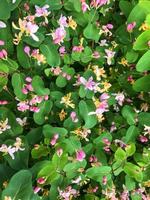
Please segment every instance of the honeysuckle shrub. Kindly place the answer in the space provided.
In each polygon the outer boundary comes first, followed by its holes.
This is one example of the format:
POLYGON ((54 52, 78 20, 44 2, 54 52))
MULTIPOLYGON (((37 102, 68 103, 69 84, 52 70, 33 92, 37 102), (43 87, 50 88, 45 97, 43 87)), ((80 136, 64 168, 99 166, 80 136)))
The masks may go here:
POLYGON ((0 0, 0 192, 2 200, 71 200, 75 199, 82 200, 103 200, 107 199, 116 200, 150 200, 150 195, 150 114, 149 110, 150 94, 150 0, 122 0, 118 1, 112 0, 0 0))

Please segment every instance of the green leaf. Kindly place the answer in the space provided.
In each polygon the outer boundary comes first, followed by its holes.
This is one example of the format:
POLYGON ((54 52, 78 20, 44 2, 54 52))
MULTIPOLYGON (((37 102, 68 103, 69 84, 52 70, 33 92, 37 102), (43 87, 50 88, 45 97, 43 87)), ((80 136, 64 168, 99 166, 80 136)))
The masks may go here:
POLYGON ((26 53, 24 52, 24 48, 23 43, 19 43, 21 44, 17 45, 17 57, 18 61, 23 68, 30 68, 31 67, 30 60, 26 53))
POLYGON ((64 5, 65 9, 70 11, 74 10, 78 12, 82 11, 81 10, 81 5, 80 0, 65 0, 64 3, 64 5))
POLYGON ((131 125, 135 124, 135 120, 136 114, 131 106, 125 105, 122 110, 123 111, 121 111, 123 116, 127 121, 128 124, 131 125))
POLYGON ((3 191, 2 195, 2 199, 4 200, 5 198, 5 196, 8 196, 12 198, 10 199, 16 200, 20 200, 18 199, 25 200, 30 199, 31 195, 33 195, 32 182, 32 176, 30 172, 26 170, 21 170, 12 177, 8 185, 4 191, 3 191))
POLYGON ((65 78, 61 75, 59 75, 56 80, 56 85, 61 88, 65 87, 67 85, 67 81, 66 78, 65 78))
POLYGON ((56 45, 53 44, 50 40, 49 38, 49 41, 40 45, 40 50, 42 53, 46 58, 48 64, 53 67, 55 66, 59 66, 60 64, 60 57, 57 51, 57 49, 56 45))
POLYGON ((138 81, 137 79, 133 85, 133 89, 138 92, 142 92, 140 91, 146 92, 150 92, 150 87, 148 83, 150 83, 150 75, 146 75, 148 76, 145 76, 141 78, 138 79, 138 81))
POLYGON ((115 153, 115 156, 114 154, 116 161, 122 161, 126 159, 126 153, 123 149, 122 151, 122 148, 119 147, 115 153))
POLYGON ((76 177, 80 174, 78 170, 81 168, 85 168, 87 163, 84 159, 82 162, 74 162, 66 164, 63 170, 67 173, 66 174, 67 178, 72 179, 75 177, 76 177))
POLYGON ((125 147, 125 152, 126 150, 127 157, 132 156, 136 151, 136 147, 134 143, 132 143, 130 144, 125 147))
POLYGON ((33 148, 31 152, 32 158, 35 159, 39 159, 39 158, 47 156, 49 153, 49 148, 47 146, 41 145, 37 148, 33 148))
POLYGON ((134 63, 138 58, 139 54, 133 50, 131 50, 127 52, 126 57, 127 61, 130 63, 134 63))
POLYGON ((146 50, 150 47, 148 47, 148 42, 150 39, 150 30, 147 30, 145 31, 139 35, 134 44, 133 49, 136 50, 146 50))
POLYGON ((0 19, 2 20, 6 20, 10 18, 10 7, 8 2, 6 1, 8 0, 0 0, 0 19))
POLYGON ((55 133, 59 134, 59 137, 65 137, 63 136, 67 135, 68 132, 67 129, 59 127, 52 127, 51 125, 47 124, 43 126, 43 133, 46 138, 52 138, 54 134, 57 134, 55 133))
POLYGON ((141 57, 136 66, 137 71, 142 72, 149 70, 150 70, 150 50, 148 51, 141 57))
POLYGON ((48 100, 48 101, 41 102, 39 106, 40 111, 36 113, 35 112, 33 116, 35 123, 37 123, 39 125, 41 125, 45 122, 46 118, 51 110, 53 104, 52 101, 48 100))
POLYGON ((67 139, 63 140, 63 144, 65 144, 65 148, 66 152, 67 152, 72 155, 74 153, 79 149, 81 148, 81 143, 79 139, 75 136, 72 136, 67 139))
POLYGON ((141 168, 136 165, 133 164, 129 162, 127 162, 124 167, 124 171, 129 177, 134 178, 137 182, 141 182, 143 178, 143 174, 141 168))
POLYGON ((145 1, 140 1, 132 10, 128 18, 128 23, 130 23, 134 21, 136 22, 137 26, 140 26, 142 22, 144 22, 146 15, 150 13, 149 6, 150 8, 150 2, 147 0, 143 0, 145 1))
POLYGON ((4 65, 8 67, 9 71, 9 73, 11 73, 15 72, 18 68, 18 66, 17 62, 9 58, 6 59, 8 60, 0 60, 0 66, 4 65))
POLYGON ((32 84, 33 88, 37 95, 42 96, 49 95, 50 94, 50 90, 47 88, 45 88, 44 83, 41 77, 39 76, 34 76, 32 80, 32 84))
POLYGON ((132 9, 132 4, 129 2, 125 0, 122 0, 119 2, 119 6, 121 10, 124 14, 127 18, 128 17, 132 9))
POLYGON ((91 61, 92 59, 92 52, 91 48, 87 47, 85 47, 84 52, 81 53, 81 60, 83 63, 87 63, 91 61))
POLYGON ((133 125, 129 127, 124 138, 124 139, 126 143, 131 142, 135 142, 135 141, 137 138, 139 134, 139 129, 135 126, 133 125))
POLYGON ((106 176, 108 181, 109 180, 111 179, 111 167, 107 166, 97 166, 99 167, 94 167, 87 169, 86 174, 88 177, 96 181, 101 183, 104 175, 105 176, 106 176))
POLYGON ((25 100, 27 95, 25 93, 24 95, 22 91, 24 84, 24 80, 22 74, 16 73, 15 72, 12 76, 12 84, 14 91, 15 94, 19 100, 25 100))
POLYGON ((136 185, 136 184, 135 180, 127 175, 125 177, 125 181, 126 189, 127 187, 128 191, 131 191, 135 189, 136 185))
POLYGON ((84 119, 85 123, 84 127, 87 128, 92 128, 96 125, 97 121, 97 119, 95 115, 89 115, 89 111, 90 112, 95 110, 94 106, 92 106, 92 102, 90 101, 84 102, 86 101, 81 100, 79 103, 79 111, 82 118, 84 119))
POLYGON ((99 30, 95 24, 89 23, 86 28, 85 28, 83 33, 86 38, 88 39, 95 40, 95 42, 99 42, 98 41, 100 37, 99 30))
POLYGON ((150 113, 146 112, 141 112, 140 114, 139 112, 138 119, 139 123, 144 126, 145 125, 150 126, 150 113))

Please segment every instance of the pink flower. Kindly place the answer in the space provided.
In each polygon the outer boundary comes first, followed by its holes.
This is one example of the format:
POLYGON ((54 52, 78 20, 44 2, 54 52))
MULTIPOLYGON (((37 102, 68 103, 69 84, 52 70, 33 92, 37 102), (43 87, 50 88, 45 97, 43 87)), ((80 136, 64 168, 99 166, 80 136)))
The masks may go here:
POLYGON ((99 7, 105 5, 109 3, 109 0, 92 0, 91 2, 91 6, 95 7, 99 7))
POLYGON ((24 48, 24 52, 29 56, 30 56, 30 50, 31 50, 29 46, 25 46, 24 48))
POLYGON ((64 149, 61 148, 57 149, 56 154, 59 156, 57 157, 61 157, 62 153, 63 155, 63 150, 64 149))
POLYGON ((72 111, 74 112, 71 112, 70 116, 73 122, 76 122, 74 123, 78 122, 78 118, 77 117, 76 112, 72 111))
POLYGON ((108 24, 105 26, 109 29, 113 29, 113 25, 112 24, 108 24))
POLYGON ((110 97, 107 93, 103 93, 100 97, 100 101, 103 101, 109 99, 110 97))
POLYGON ((98 51, 94 51, 92 55, 92 57, 96 59, 100 58, 100 55, 98 51))
POLYGON ((6 43, 2 40, 0 40, 0 46, 6 45, 4 44, 6 43))
POLYGON ((72 51, 77 52, 81 52, 85 49, 84 48, 83 46, 74 46, 72 50, 72 51))
POLYGON ((104 175, 102 181, 103 185, 106 185, 107 183, 107 177, 105 176, 104 175))
POLYGON ((37 113, 41 110, 39 108, 35 106, 31 106, 30 109, 30 111, 37 113))
POLYGON ((25 88, 23 88, 22 91, 23 94, 28 94, 28 90, 25 88))
POLYGON ((25 81, 26 80, 28 82, 32 82, 32 78, 30 77, 26 77, 25 81))
POLYGON ((148 138, 142 135, 139 136, 139 141, 143 143, 144 143, 148 142, 148 138))
POLYGON ((93 77, 90 77, 87 81, 84 77, 80 77, 80 83, 82 83, 85 87, 85 89, 88 89, 92 91, 95 89, 96 84, 93 80, 93 77))
POLYGON ((0 100, 0 105, 7 105, 8 103, 8 101, 4 100, 0 100))
POLYGON ((17 109, 22 112, 29 110, 29 107, 28 102, 22 101, 24 102, 19 102, 17 105, 17 109))
POLYGON ((115 95, 117 96, 115 98, 120 106, 122 106, 125 100, 125 97, 123 93, 119 93, 115 95))
POLYGON ((65 46, 61 46, 59 49, 60 56, 64 56, 65 52, 66 54, 65 46))
POLYGON ((72 186, 69 186, 63 191, 58 188, 60 198, 63 200, 69 200, 73 197, 75 197, 76 198, 79 194, 79 192, 75 189, 72 188, 72 186))
POLYGON ((55 32, 54 32, 51 34, 53 39, 53 41, 56 45, 57 44, 63 43, 63 41, 66 36, 66 32, 64 28, 62 27, 60 27, 56 29, 55 32))
POLYGON ((39 29, 38 25, 34 24, 33 23, 29 21, 30 22, 26 22, 26 31, 29 35, 30 33, 30 35, 33 39, 34 40, 38 42, 39 40, 39 39, 35 34, 38 30, 39 29))
POLYGON ((66 17, 61 15, 59 20, 58 21, 58 25, 59 23, 60 27, 65 28, 63 27, 68 27, 67 18, 66 17))
POLYGON ((16 152, 15 147, 9 146, 8 148, 7 145, 3 144, 2 145, 0 148, 0 152, 5 153, 10 155, 13 160, 15 159, 14 153, 16 152))
POLYGON ((104 56, 107 60, 107 64, 110 65, 112 64, 112 59, 114 58, 115 52, 111 51, 113 50, 105 49, 106 56, 104 56))
POLYGON ((44 16, 44 17, 49 15, 50 13, 50 11, 49 13, 47 9, 49 8, 49 5, 46 5, 42 7, 40 7, 36 5, 35 6, 36 11, 35 16, 38 17, 44 16))
POLYGON ((55 145, 59 137, 59 134, 55 134, 51 140, 50 143, 53 147, 55 145))
POLYGON ((127 26, 127 30, 130 34, 131 33, 136 25, 136 22, 131 22, 133 23, 129 23, 127 26))
POLYGON ((37 183, 42 184, 44 184, 46 180, 44 177, 40 177, 39 179, 38 177, 37 183))
POLYGON ((81 4, 83 13, 84 13, 88 10, 90 10, 89 6, 86 2, 82 2, 81 4))
POLYGON ((38 193, 41 189, 42 188, 38 186, 34 188, 34 192, 35 194, 38 193))
POLYGON ((82 150, 78 150, 76 153, 76 160, 82 162, 80 161, 84 161, 83 160, 86 156, 85 152, 82 150))
POLYGON ((109 106, 108 108, 108 103, 105 101, 104 101, 100 102, 100 103, 96 109, 97 110, 93 112, 89 112, 88 116, 89 115, 94 115, 92 114, 100 115, 104 113, 104 112, 108 112, 109 110, 108 111, 109 106))
POLYGON ((27 84, 26 87, 27 90, 32 91, 33 91, 33 88, 31 84, 27 84))
POLYGON ((4 49, 3 48, 0 52, 0 59, 7 59, 7 51, 4 49))

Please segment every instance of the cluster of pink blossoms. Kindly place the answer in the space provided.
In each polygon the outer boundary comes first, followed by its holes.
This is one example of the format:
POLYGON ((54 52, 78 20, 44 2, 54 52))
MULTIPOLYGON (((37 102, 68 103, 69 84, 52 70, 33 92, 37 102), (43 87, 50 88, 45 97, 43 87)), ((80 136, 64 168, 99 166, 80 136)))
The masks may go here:
MULTIPOLYGON (((24 112, 28 110, 32 111, 33 112, 39 112, 40 108, 39 110, 38 105, 39 104, 43 101, 47 101, 49 97, 47 96, 49 95, 44 96, 40 96, 34 95, 31 93, 31 97, 33 97, 29 100, 21 101, 17 104, 17 108, 19 111, 24 112)), ((22 92, 25 94, 28 94, 29 92, 34 92, 31 82, 32 82, 32 78, 30 77, 28 77, 24 80, 26 80, 26 85, 25 83, 23 90, 22 88, 22 92)))
POLYGON ((59 76, 60 75, 65 78, 67 79, 65 80, 70 80, 71 79, 71 75, 68 74, 68 73, 61 71, 63 70, 59 67, 57 67, 53 68, 53 66, 50 70, 55 76, 59 76))
POLYGON ((72 186, 68 186, 65 190, 60 190, 58 187, 59 195, 60 199, 63 200, 70 200, 70 198, 75 197, 75 198, 79 196, 79 192, 77 190, 72 188, 72 186))

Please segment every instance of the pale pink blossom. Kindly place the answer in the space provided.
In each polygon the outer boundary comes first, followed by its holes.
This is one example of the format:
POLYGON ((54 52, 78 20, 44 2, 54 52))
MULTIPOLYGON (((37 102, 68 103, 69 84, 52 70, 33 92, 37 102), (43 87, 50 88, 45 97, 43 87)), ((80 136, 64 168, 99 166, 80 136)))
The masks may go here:
POLYGON ((6 43, 2 40, 0 40, 0 46, 6 45, 4 44, 6 43))
POLYGON ((90 77, 87 81, 84 77, 80 77, 80 83, 84 85, 86 87, 84 88, 92 91, 95 89, 96 83, 93 81, 93 77, 90 77))
POLYGON ((82 162, 80 161, 84 161, 83 160, 86 156, 85 152, 82 150, 78 150, 76 153, 76 160, 82 162))
POLYGON ((28 90, 25 88, 23 88, 22 91, 23 94, 28 94, 28 90))
POLYGON ((0 59, 5 59, 3 60, 7 59, 7 51, 4 49, 3 48, 0 52, 0 59))
POLYGON ((99 46, 108 46, 107 40, 106 39, 102 39, 104 40, 101 40, 99 44, 101 45, 99 46))
POLYGON ((93 7, 97 7, 95 8, 100 7, 109 3, 109 0, 92 0, 90 5, 93 7))
POLYGON ((60 56, 64 56, 66 53, 65 46, 61 46, 59 49, 60 56))
POLYGON ((30 52, 31 50, 29 46, 25 46, 24 48, 24 52, 29 56, 30 56, 30 52))
POLYGON ((14 154, 16 150, 14 149, 16 148, 11 146, 11 145, 7 147, 7 145, 3 144, 2 145, 0 148, 0 152, 1 152, 5 154, 9 154, 14 161, 15 158, 14 154))
POLYGON ((105 176, 104 175, 102 181, 103 185, 106 185, 107 183, 107 177, 105 176))
POLYGON ((55 134, 51 140, 50 143, 53 147, 55 145, 59 137, 59 134, 55 134))
POLYGON ((62 28, 67 27, 68 27, 67 18, 66 17, 61 15, 58 21, 58 25, 59 23, 60 27, 64 27, 62 28))
POLYGON ((100 101, 108 100, 110 97, 107 93, 103 93, 100 97, 100 101))
POLYGON ((142 135, 139 136, 139 141, 143 143, 144 143, 148 142, 148 138, 142 135))
POLYGON ((92 57, 96 59, 100 58, 100 53, 98 51, 94 51, 92 55, 92 57))
POLYGON ((22 101, 17 104, 17 109, 22 112, 24 112, 30 109, 29 108, 28 102, 24 101, 22 101))
POLYGON ((125 97, 123 93, 119 93, 115 95, 117 96, 115 98, 120 106, 122 106, 125 100, 125 97))
POLYGON ((38 186, 34 188, 34 193, 37 194, 41 189, 42 188, 38 186))
POLYGON ((76 112, 72 111, 70 115, 72 121, 76 123, 78 122, 78 118, 77 117, 76 112))
POLYGON ((57 157, 61 157, 62 153, 63 155, 63 150, 64 149, 61 148, 57 149, 56 154, 59 156, 57 157))
POLYGON ((84 14, 87 10, 91 10, 90 9, 89 5, 85 2, 83 2, 82 1, 81 6, 83 12, 84 14))
POLYGON ((127 26, 127 30, 130 34, 132 32, 136 25, 136 22, 131 22, 133 23, 129 23, 127 26))
POLYGON ((25 80, 30 83, 32 82, 32 78, 30 77, 26 77, 26 79, 25 80))
POLYGON ((84 48, 83 46, 74 46, 72 49, 72 51, 77 52, 81 52, 85 49, 84 48))
POLYGON ((110 65, 112 64, 112 59, 114 58, 115 54, 116 53, 111 50, 107 49, 105 49, 106 56, 104 56, 107 60, 107 64, 110 65))
POLYGON ((0 100, 0 105, 7 105, 8 103, 8 101, 6 100, 0 100))
POLYGON ((36 11, 35 16, 38 17, 44 17, 45 19, 45 23, 48 24, 48 19, 47 18, 48 16, 51 12, 48 11, 49 5, 46 5, 42 7, 40 7, 36 5, 35 6, 36 11))
POLYGON ((52 34, 51 33, 53 40, 53 41, 56 45, 57 44, 63 43, 64 39, 66 36, 66 32, 64 28, 62 27, 57 28, 52 34))
POLYGON ((72 183, 79 185, 79 184, 82 179, 80 175, 79 177, 74 180, 72 180, 72 183))
POLYGON ((41 110, 36 106, 32 106, 28 109, 33 112, 37 113, 41 110))
POLYGON ((108 112, 109 110, 108 109, 109 107, 107 102, 105 101, 101 101, 103 102, 100 102, 96 109, 97 110, 93 112, 89 112, 88 115, 94 115, 92 114, 100 115, 104 113, 104 112, 108 112))
POLYGON ((65 200, 69 200, 73 197, 75 197, 75 199, 78 195, 79 197, 79 192, 75 189, 72 188, 72 186, 68 186, 65 190, 61 190, 58 188, 60 199, 65 200))
POLYGON ((35 34, 38 30, 39 29, 38 25, 34 24, 33 23, 29 21, 29 22, 26 23, 26 33, 29 34, 30 34, 30 35, 33 39, 34 40, 38 42, 39 40, 39 39, 35 34))

